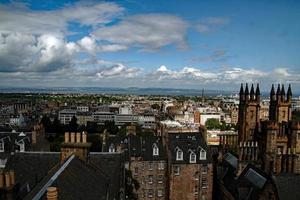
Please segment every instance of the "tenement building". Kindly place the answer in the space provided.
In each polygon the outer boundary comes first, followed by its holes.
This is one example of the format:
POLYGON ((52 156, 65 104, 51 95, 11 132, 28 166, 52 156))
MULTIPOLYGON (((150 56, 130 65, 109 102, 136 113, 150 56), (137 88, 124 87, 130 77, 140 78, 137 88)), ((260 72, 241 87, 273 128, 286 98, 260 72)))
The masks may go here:
POLYGON ((168 151, 170 156, 169 161, 169 194, 169 199, 176 200, 187 199, 191 200, 200 199, 205 200, 212 199, 213 179, 213 169, 211 155, 203 138, 199 133, 168 133, 169 140, 168 151))

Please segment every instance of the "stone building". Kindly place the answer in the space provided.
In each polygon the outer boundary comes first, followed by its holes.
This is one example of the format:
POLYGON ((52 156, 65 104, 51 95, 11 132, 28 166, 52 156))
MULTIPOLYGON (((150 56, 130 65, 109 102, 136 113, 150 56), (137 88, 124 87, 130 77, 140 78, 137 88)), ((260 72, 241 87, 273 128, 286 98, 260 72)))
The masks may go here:
POLYGON ((169 162, 169 172, 168 170, 169 178, 169 199, 175 200, 188 199, 201 199, 205 200, 208 199, 212 199, 213 179, 213 169, 211 155, 208 149, 205 141, 199 133, 168 133, 169 140, 168 148, 169 162))
POLYGON ((240 93, 239 130, 240 158, 245 158, 245 152, 247 153, 246 157, 256 161, 256 166, 260 165, 265 172, 278 174, 283 172, 294 173, 300 173, 299 155, 300 155, 300 123, 291 121, 292 117, 292 110, 291 106, 292 94, 291 86, 288 87, 287 93, 285 93, 284 85, 278 85, 276 94, 273 84, 270 93, 269 116, 268 120, 261 121, 258 116, 260 108, 260 96, 259 87, 258 85, 255 92, 252 84, 250 94, 248 91, 248 85, 246 84, 245 92, 243 89, 243 85, 241 86, 240 93), (257 151, 258 153, 258 159, 252 159, 257 157, 257 151))
POLYGON ((139 188, 136 192, 138 199, 149 199, 158 200, 167 199, 168 195, 167 186, 168 182, 167 175, 167 156, 165 147, 163 146, 162 137, 156 136, 145 136, 143 137, 134 135, 134 131, 126 136, 122 137, 116 136, 106 137, 108 141, 105 142, 104 151, 113 152, 124 152, 126 156, 126 167, 130 170, 132 174, 132 178, 136 180, 139 184, 139 188))

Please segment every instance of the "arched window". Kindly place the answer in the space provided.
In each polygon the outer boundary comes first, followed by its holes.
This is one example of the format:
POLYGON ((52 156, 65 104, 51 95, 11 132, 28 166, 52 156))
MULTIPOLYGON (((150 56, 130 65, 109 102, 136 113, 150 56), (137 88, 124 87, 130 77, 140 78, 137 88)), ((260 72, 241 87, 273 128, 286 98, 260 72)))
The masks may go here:
POLYGON ((176 160, 183 160, 183 154, 182 150, 178 148, 176 154, 176 160))
POLYGON ((203 149, 201 149, 200 152, 200 160, 206 160, 206 151, 203 149))
POLYGON ((159 149, 157 145, 155 144, 153 144, 153 156, 158 156, 159 154, 159 149))
POLYGON ((190 155, 190 163, 196 163, 196 154, 193 152, 191 152, 190 155))

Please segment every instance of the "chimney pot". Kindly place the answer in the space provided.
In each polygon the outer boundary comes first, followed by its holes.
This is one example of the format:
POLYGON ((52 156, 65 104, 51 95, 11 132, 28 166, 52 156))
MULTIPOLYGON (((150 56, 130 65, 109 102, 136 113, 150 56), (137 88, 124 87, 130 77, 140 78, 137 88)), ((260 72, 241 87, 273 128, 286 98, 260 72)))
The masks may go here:
POLYGON ((78 132, 76 134, 76 143, 80 143, 81 141, 81 134, 82 133, 78 132))
POLYGON ((55 187, 48 187, 47 190, 47 200, 57 200, 58 199, 58 195, 57 188, 55 187))
POLYGON ((82 142, 85 143, 87 142, 87 134, 88 133, 84 132, 82 134, 82 142))
POLYGON ((9 172, 6 172, 5 175, 5 187, 8 188, 11 186, 10 176, 9 172))
POLYGON ((75 143, 75 133, 73 131, 71 134, 71 143, 75 143))
POLYGON ((69 139, 70 135, 69 132, 65 132, 65 143, 69 143, 69 139))

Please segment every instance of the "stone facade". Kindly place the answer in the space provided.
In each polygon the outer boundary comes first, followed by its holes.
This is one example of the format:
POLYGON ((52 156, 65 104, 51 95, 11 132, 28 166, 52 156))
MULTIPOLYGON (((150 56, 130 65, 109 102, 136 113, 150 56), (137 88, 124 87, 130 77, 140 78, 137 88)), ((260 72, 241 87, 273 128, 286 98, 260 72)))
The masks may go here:
POLYGON ((208 200, 212 199, 213 177, 213 169, 212 164, 172 164, 170 172, 170 199, 175 200, 180 200, 184 199, 189 200, 197 200, 199 199, 204 200, 208 200))
POLYGON ((163 161, 145 161, 137 159, 132 161, 130 165, 130 169, 132 173, 133 178, 137 180, 139 183, 139 188, 136 192, 138 195, 138 199, 148 199, 150 198, 154 200, 160 200, 167 199, 167 194, 166 187, 167 181, 166 177, 167 173, 167 165, 166 161, 162 160, 163 161))

